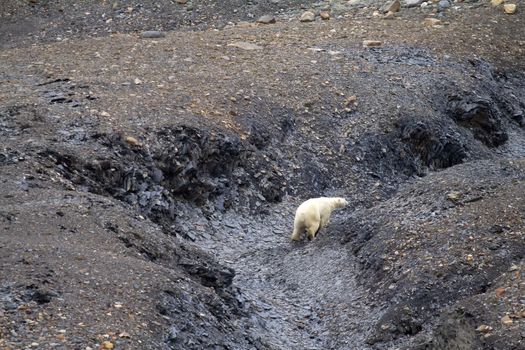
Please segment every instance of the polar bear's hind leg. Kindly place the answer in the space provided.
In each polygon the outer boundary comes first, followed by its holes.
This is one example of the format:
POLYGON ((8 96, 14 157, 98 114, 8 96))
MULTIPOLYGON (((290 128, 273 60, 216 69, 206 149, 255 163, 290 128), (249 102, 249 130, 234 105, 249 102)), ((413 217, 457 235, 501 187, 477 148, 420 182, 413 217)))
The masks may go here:
POLYGON ((309 223, 311 224, 306 227, 307 232, 307 236, 309 240, 311 240, 315 237, 317 233, 320 228, 320 221, 318 220, 316 220, 309 223))
POLYGON ((299 241, 303 232, 305 228, 303 224, 299 222, 295 221, 297 222, 294 222, 294 229, 292 234, 291 239, 295 241, 299 241))

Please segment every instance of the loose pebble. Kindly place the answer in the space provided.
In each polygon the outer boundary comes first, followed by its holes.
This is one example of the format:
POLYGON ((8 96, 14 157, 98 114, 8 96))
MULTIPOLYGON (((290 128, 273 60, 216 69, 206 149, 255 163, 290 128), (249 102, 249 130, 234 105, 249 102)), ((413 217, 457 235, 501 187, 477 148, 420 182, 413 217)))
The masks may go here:
POLYGON ((504 7, 504 12, 507 14, 513 14, 515 13, 517 8, 516 4, 504 4, 503 9, 504 7))
POLYGON ((382 45, 382 42, 377 40, 364 40, 362 43, 363 47, 378 47, 382 45))
POLYGON ((274 16, 268 15, 264 15, 258 18, 256 22, 258 23, 265 24, 269 24, 276 23, 276 19, 274 16))
POLYGON ((310 11, 303 12, 299 19, 302 22, 313 22, 315 19, 315 15, 314 13, 310 11))

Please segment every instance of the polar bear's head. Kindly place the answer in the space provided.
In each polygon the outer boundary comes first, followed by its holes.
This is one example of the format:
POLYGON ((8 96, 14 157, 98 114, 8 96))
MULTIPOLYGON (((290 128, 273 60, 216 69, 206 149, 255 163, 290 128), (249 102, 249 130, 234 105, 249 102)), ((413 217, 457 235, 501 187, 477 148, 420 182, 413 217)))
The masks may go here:
POLYGON ((348 203, 346 199, 341 197, 338 197, 334 198, 334 205, 337 209, 338 208, 344 207, 349 204, 348 203))

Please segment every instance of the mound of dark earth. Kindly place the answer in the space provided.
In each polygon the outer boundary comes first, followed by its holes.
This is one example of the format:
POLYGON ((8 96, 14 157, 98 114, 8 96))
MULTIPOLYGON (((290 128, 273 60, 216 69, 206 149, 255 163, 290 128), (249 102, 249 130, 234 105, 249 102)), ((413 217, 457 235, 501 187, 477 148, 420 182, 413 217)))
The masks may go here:
MULTIPOLYGON (((457 38, 442 45, 451 55, 436 55, 419 43, 439 43, 441 32, 429 37, 419 21, 352 18, 306 23, 280 21, 274 25, 228 27, 218 31, 170 32, 154 41, 131 34, 101 35, 104 25, 125 33, 147 26, 169 31, 190 21, 212 27, 233 19, 238 21, 281 8, 294 15, 302 9, 291 2, 232 3, 218 11, 213 2, 162 2, 142 6, 137 2, 80 2, 66 8, 62 2, 31 1, 6 4, 2 13, 30 13, 45 30, 26 42, 17 42, 19 18, 1 26, 11 28, 0 55, 0 277, 0 347, 50 349, 204 349, 521 349, 525 341, 523 176, 525 92, 524 73, 489 63, 480 57, 453 56, 457 38), (333 214, 332 223, 312 242, 290 242, 294 208, 311 196, 345 196, 351 205, 333 214), (362 48, 362 39, 379 36, 386 43, 378 48, 362 48), (77 21, 52 25, 59 14, 80 16, 77 21), (47 40, 63 30, 68 40, 50 44, 47 40), (86 11, 97 13, 95 22, 81 20, 86 11), (247 42, 258 45, 255 50, 242 49, 247 42), (72 28, 94 32, 77 36, 72 28), (182 15, 162 17, 170 9, 182 15)), ((487 8, 482 8, 471 14, 485 16, 487 8)), ((502 35, 501 51, 508 43, 502 35)))
POLYGON ((373 299, 378 301, 386 308, 369 343, 408 335, 418 335, 410 342, 414 348, 446 348, 445 344, 452 348, 483 348, 503 344, 518 349, 523 339, 515 333, 519 326, 509 327, 499 322, 505 314, 519 315, 523 306, 519 288, 523 275, 522 267, 525 250, 523 236, 523 160, 507 160, 470 162, 427 176, 419 181, 406 184, 392 198, 372 208, 354 212, 355 221, 341 223, 340 230, 353 233, 342 240, 356 253, 363 267, 359 278, 373 293, 373 299), (485 340, 476 328, 481 325, 492 325, 495 334, 485 340), (435 321, 439 314, 441 319, 431 337, 427 323, 435 321), (505 297, 496 294, 498 287, 508 290, 505 297), (506 286, 516 283, 518 291, 506 286), (475 302, 485 307, 474 308, 475 302))

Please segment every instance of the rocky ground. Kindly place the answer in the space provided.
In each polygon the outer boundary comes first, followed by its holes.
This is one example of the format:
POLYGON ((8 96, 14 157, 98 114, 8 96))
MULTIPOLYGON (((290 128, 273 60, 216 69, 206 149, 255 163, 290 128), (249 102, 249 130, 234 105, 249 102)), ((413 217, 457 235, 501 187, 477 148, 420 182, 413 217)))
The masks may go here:
POLYGON ((513 15, 486 1, 403 2, 398 12, 395 4, 370 0, 344 1, 77 1, 18 0, 0 3, 0 256, 0 349, 525 349, 524 130, 525 97, 524 18, 521 2, 513 15), (351 205, 334 213, 331 224, 312 242, 290 242, 294 209, 311 196, 345 196, 351 205), (299 21, 308 9, 314 14, 314 22, 299 21))

